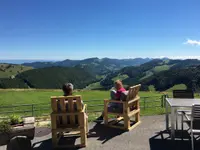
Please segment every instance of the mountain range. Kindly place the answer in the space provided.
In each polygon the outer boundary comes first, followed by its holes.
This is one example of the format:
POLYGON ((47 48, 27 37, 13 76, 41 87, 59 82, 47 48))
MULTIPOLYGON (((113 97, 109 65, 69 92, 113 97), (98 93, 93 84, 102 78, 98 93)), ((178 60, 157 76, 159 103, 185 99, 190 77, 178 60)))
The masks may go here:
POLYGON ((195 59, 179 60, 172 60, 167 58, 161 59, 140 58, 132 59, 113 59, 105 58, 101 59, 97 58, 88 58, 90 59, 78 60, 67 60, 55 62, 42 62, 24 63, 20 65, 8 64, 0 64, 0 88, 61 88, 62 84, 66 82, 72 82, 75 86, 75 88, 80 89, 96 90, 97 89, 106 90, 112 87, 114 80, 118 79, 122 80, 126 88, 127 87, 140 83, 142 84, 142 90, 149 90, 153 89, 159 91, 163 91, 167 90, 172 87, 180 84, 187 88, 192 88, 195 90, 199 90, 200 76, 200 61, 195 59))
POLYGON ((21 65, 28 66, 35 68, 43 68, 56 66, 63 67, 78 67, 86 69, 96 74, 105 74, 111 71, 115 71, 127 66, 135 66, 140 65, 149 61, 153 59, 149 58, 144 58, 126 59, 116 59, 104 58, 100 59, 96 57, 92 58, 90 58, 82 60, 73 60, 67 59, 62 61, 50 62, 38 62, 28 63, 24 63, 21 65))
POLYGON ((111 73, 104 78, 100 83, 100 86, 109 88, 113 86, 113 79, 121 79, 125 85, 130 86, 130 85, 134 85, 140 83, 142 84, 142 89, 145 90, 149 90, 149 86, 153 86, 157 91, 164 91, 178 84, 183 84, 188 88, 194 88, 199 89, 200 83, 200 60, 193 59, 183 60, 167 60, 155 59, 151 61, 143 64, 139 66, 134 66, 126 67, 120 70, 113 73, 111 73))

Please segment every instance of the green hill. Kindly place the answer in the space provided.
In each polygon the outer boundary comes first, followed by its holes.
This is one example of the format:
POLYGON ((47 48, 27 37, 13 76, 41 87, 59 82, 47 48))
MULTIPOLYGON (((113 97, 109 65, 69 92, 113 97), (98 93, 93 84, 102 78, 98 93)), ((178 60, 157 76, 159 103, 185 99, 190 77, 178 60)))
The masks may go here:
POLYGON ((34 68, 26 66, 20 65, 10 64, 0 63, 0 78, 14 78, 16 75, 25 71, 33 69, 34 68))
POLYGON ((89 84, 96 81, 96 77, 92 75, 88 72, 83 69, 79 68, 71 67, 73 68, 61 67, 50 67, 48 68, 35 69, 27 71, 26 71, 17 75, 15 79, 0 79, 0 88, 27 88, 25 87, 33 88, 46 89, 50 89, 61 88, 63 83, 68 82, 69 82, 73 83, 76 89, 80 89, 83 88, 89 84))
MULTIPOLYGON (((158 91, 164 91, 176 85, 185 85, 187 88, 192 89, 196 91, 199 91, 200 89, 200 66, 192 66, 194 67, 189 67, 181 69, 169 69, 171 70, 161 72, 150 77, 142 81, 142 84, 145 86, 150 85, 154 85, 155 89, 158 91)), ((183 87, 184 86, 180 87, 183 88, 183 87)))
MULTIPOLYGON (((100 83, 103 86, 109 88, 113 86, 113 81, 111 80, 119 78, 120 80, 120 76, 125 76, 126 78, 122 79, 123 83, 130 86, 135 84, 142 83, 142 89, 145 90, 149 90, 149 86, 151 85, 151 87, 155 87, 155 89, 160 91, 169 89, 175 85, 180 84, 184 84, 189 88, 193 87, 188 83, 185 82, 191 82, 191 80, 197 80, 196 78, 192 78, 192 76, 198 76, 194 74, 194 72, 198 73, 200 62, 199 60, 192 59, 184 60, 166 60, 156 59, 149 62, 143 64, 139 66, 136 66, 126 67, 120 70, 113 73, 111 73, 104 78, 100 83)), ((200 82, 196 82, 194 86, 198 86, 200 82)))

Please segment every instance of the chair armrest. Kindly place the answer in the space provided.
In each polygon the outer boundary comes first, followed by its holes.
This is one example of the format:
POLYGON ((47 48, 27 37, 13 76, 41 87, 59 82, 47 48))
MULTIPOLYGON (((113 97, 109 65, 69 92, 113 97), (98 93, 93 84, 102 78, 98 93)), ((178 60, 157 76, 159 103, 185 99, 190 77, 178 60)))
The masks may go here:
POLYGON ((135 99, 128 101, 128 104, 138 101, 140 98, 141 97, 136 97, 135 99))
POLYGON ((87 108, 87 104, 84 104, 83 108, 81 112, 86 112, 87 108))

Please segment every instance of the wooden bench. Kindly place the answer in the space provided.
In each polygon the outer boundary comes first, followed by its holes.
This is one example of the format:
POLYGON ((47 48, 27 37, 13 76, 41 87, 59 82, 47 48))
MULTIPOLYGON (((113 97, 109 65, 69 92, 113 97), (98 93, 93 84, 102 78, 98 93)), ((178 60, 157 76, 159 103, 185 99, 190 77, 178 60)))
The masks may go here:
POLYGON ((56 97, 51 97, 51 103, 52 111, 51 115, 52 135, 52 139, 53 147, 56 148, 66 148, 79 146, 80 147, 85 147, 87 144, 87 135, 86 135, 88 131, 88 118, 86 114, 86 110, 87 104, 83 105, 81 102, 81 96, 60 96, 56 97), (78 136, 77 135, 81 137, 81 143, 78 145, 62 145, 58 144, 59 141, 61 137, 66 136, 72 136, 74 135, 78 136))
POLYGON ((140 98, 138 94, 138 93, 141 86, 140 84, 138 85, 136 85, 129 88, 129 91, 127 97, 125 101, 111 100, 104 100, 104 124, 109 126, 112 127, 121 129, 126 130, 130 130, 134 128, 141 123, 140 118, 140 107, 139 102, 140 98), (117 112, 109 111, 108 108, 109 103, 114 103, 118 104, 122 106, 122 108, 121 112, 117 112), (109 115, 114 115, 118 117, 115 119, 109 120, 109 115), (134 124, 131 125, 131 117, 135 116, 134 124), (119 126, 119 124, 118 123, 122 121, 122 119, 124 123, 123 126, 119 126))

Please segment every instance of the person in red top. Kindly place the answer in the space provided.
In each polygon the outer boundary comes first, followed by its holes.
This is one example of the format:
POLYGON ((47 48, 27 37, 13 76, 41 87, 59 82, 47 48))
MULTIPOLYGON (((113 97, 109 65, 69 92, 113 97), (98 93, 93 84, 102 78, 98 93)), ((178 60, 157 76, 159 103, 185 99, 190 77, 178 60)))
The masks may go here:
MULTIPOLYGON (((122 93, 126 92, 126 90, 123 86, 122 82, 120 80, 116 80, 115 83, 115 89, 112 89, 110 94, 111 98, 111 100, 124 100, 121 98, 122 94, 122 93)), ((108 109, 115 109, 117 108, 121 110, 123 109, 121 104, 115 103, 110 103, 108 107, 108 109)), ((104 115, 102 112, 102 114, 98 119, 97 117, 96 122, 101 122, 103 121, 103 117, 104 115)))
POLYGON ((115 89, 117 90, 111 90, 111 99, 116 100, 120 100, 121 96, 122 93, 126 91, 126 90, 123 86, 122 82, 120 80, 116 80, 115 83, 115 89))

